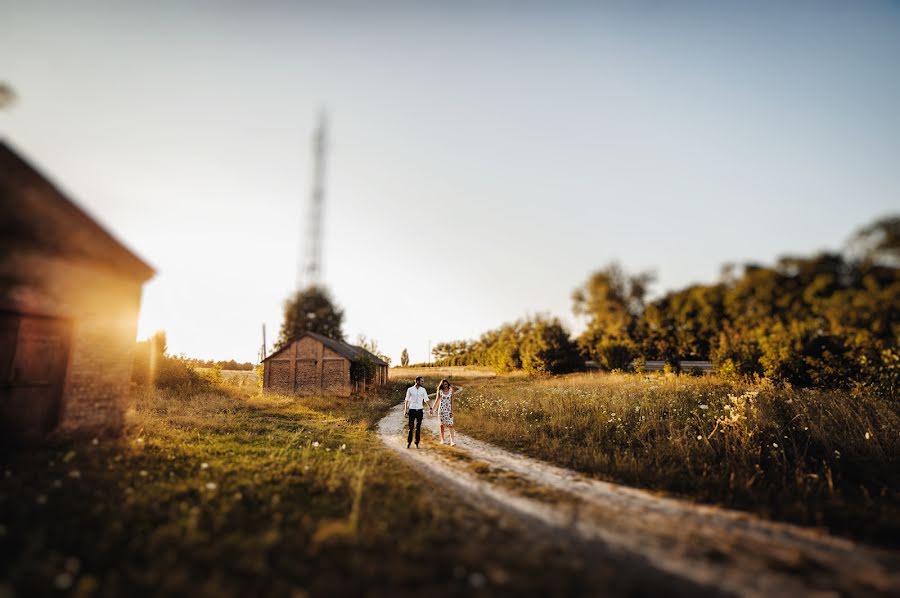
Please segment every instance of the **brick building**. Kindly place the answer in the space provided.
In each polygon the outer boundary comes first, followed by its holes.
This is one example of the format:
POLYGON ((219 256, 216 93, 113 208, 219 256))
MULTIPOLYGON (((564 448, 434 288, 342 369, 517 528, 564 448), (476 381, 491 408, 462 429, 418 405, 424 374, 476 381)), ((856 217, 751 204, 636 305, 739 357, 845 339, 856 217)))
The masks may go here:
POLYGON ((315 333, 307 332, 264 359, 264 390, 288 394, 349 396, 355 391, 363 390, 369 385, 385 385, 388 379, 388 364, 365 349, 315 333), (361 365, 368 361, 375 371, 369 380, 355 378, 353 364, 361 365))
POLYGON ((122 427, 129 386, 143 283, 153 276, 154 270, 120 243, 0 139, 0 439, 16 442, 36 442, 51 432, 65 436, 117 433, 122 427))

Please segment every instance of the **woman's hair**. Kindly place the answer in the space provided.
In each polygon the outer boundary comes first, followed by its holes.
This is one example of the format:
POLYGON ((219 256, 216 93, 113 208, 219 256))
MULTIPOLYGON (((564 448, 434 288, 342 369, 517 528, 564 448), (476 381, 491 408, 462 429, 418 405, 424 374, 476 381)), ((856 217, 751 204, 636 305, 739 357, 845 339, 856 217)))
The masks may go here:
POLYGON ((448 388, 452 388, 450 385, 449 381, 447 379, 443 379, 440 383, 438 388, 442 390, 443 390, 444 386, 444 384, 447 384, 448 388))

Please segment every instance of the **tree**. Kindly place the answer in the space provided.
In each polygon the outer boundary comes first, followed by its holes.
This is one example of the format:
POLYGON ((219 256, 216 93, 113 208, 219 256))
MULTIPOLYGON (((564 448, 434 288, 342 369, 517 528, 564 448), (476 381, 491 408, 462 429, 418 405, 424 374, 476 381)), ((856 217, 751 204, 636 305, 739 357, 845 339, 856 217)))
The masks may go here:
POLYGON ((369 339, 363 334, 359 334, 357 338, 357 345, 389 364, 390 362, 390 358, 382 353, 381 353, 377 342, 373 339, 369 339))
POLYGON ((578 345, 584 355, 593 359, 601 366, 609 369, 626 368, 637 354, 637 345, 635 339, 637 321, 644 308, 647 291, 655 276, 649 272, 627 275, 618 264, 613 263, 591 275, 584 285, 573 292, 573 310, 576 315, 587 316, 589 320, 586 329, 577 340, 578 345))
POLYGON ((558 319, 538 316, 531 321, 521 345, 520 354, 522 369, 530 375, 561 374, 571 372, 582 368, 584 362, 581 358, 577 348, 570 338, 568 333, 558 319))
POLYGON ((335 306, 327 289, 317 286, 311 286, 299 291, 284 303, 284 320, 274 349, 278 350, 296 338, 307 332, 314 332, 338 340, 343 340, 343 332, 342 328, 344 312, 335 306))
POLYGON ((405 368, 409 366, 409 356, 408 352, 406 348, 404 348, 401 354, 400 362, 401 366, 405 368))

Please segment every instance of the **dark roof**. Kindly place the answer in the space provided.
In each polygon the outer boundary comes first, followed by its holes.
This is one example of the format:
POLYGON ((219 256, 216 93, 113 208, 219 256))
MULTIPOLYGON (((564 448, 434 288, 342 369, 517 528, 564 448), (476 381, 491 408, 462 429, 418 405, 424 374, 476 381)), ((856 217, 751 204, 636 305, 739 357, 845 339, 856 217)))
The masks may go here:
POLYGON ((340 355, 351 361, 357 362, 367 358, 377 365, 389 365, 387 362, 365 349, 361 347, 353 345, 313 332, 306 332, 296 337, 280 349, 267 356, 263 361, 267 360, 287 349, 294 342, 306 336, 310 336, 317 340, 340 355))
POLYGON ((113 270, 130 276, 143 282, 152 277, 156 271, 114 237, 4 141, 0 138, 0 241, 0 254, 23 247, 30 247, 52 255, 75 256, 103 265, 113 270))

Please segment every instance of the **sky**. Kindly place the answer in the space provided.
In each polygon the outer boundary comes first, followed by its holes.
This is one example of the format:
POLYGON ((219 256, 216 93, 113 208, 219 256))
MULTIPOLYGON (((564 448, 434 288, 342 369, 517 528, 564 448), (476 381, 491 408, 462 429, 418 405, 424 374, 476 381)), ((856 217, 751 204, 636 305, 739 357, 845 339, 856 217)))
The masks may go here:
POLYGON ((629 271, 655 270, 654 295, 695 282, 715 282, 723 263, 771 262, 779 256, 840 248, 854 230, 900 208, 900 9, 898 1, 810 2, 394 2, 367 3, 209 2, 57 2, 0 0, 0 80, 14 87, 18 102, 0 113, 0 134, 158 272, 144 288, 138 338, 165 328, 170 352, 205 358, 256 361, 265 322, 270 344, 280 326, 283 301, 296 289, 310 192, 311 140, 318 110, 325 109, 329 121, 323 241, 323 280, 345 312, 345 336, 352 341, 363 333, 396 363, 406 347, 413 362, 426 361, 429 346, 443 341, 476 337, 486 330, 536 312, 559 316, 574 333, 583 325, 571 312, 571 292, 595 270, 615 260, 629 271))

